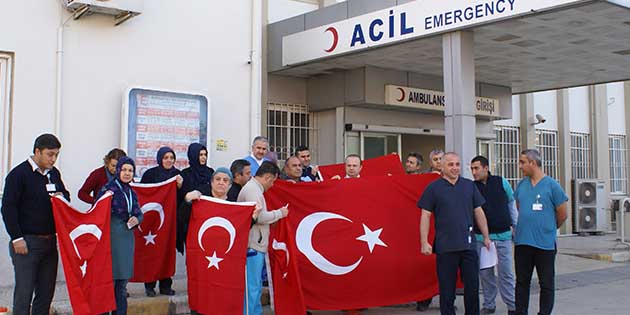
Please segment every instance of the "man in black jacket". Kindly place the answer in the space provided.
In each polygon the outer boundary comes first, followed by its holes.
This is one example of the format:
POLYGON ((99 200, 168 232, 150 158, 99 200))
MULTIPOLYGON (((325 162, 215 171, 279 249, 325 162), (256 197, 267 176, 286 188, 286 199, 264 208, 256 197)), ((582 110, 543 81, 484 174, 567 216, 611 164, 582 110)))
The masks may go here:
MULTIPOLYGON (((515 279, 512 270, 513 263, 512 258, 512 229, 516 225, 517 215, 513 191, 509 183, 503 177, 492 175, 489 171, 489 160, 483 156, 477 156, 471 160, 471 171, 475 180, 475 184, 486 201, 482 207, 487 219, 490 239, 496 247, 498 262, 497 267, 498 279, 495 275, 495 267, 487 268, 480 270, 480 278, 484 299, 481 314, 494 314, 496 309, 496 297, 498 291, 507 307, 509 314, 515 314, 515 279)), ((479 251, 483 245, 480 231, 476 227, 475 231, 479 251)))
POLYGON ((42 134, 35 141, 33 155, 17 166, 7 175, 2 202, 2 215, 8 233, 11 239, 10 254, 14 266, 15 280, 15 287, 13 305, 13 315, 30 315, 32 302, 32 315, 47 315, 54 295, 57 271, 58 257, 52 208, 50 196, 62 195, 69 201, 69 194, 61 178, 59 170, 54 167, 61 145, 59 141, 53 134, 42 134))

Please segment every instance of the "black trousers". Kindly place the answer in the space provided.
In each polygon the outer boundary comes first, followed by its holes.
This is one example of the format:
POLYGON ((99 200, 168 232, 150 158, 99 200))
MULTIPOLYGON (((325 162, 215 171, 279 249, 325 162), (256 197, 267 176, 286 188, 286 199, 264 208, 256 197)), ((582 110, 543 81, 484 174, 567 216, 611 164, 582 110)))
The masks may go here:
POLYGON ((540 289, 539 310, 539 315, 547 315, 551 314, 554 306, 555 288, 555 264, 556 250, 546 250, 524 245, 519 245, 515 247, 515 260, 516 282, 515 294, 516 302, 516 315, 524 315, 528 314, 528 310, 530 293, 530 286, 533 270, 535 267, 538 276, 540 289))
POLYGON ((13 301, 13 315, 34 315, 48 315, 54 294, 57 274, 58 258, 57 246, 55 237, 43 238, 33 235, 27 235, 23 237, 27 244, 28 252, 26 255, 20 255, 15 253, 12 242, 9 242, 9 250, 14 268, 15 280, 15 287, 13 301))
POLYGON ((479 258, 476 250, 466 250, 464 251, 441 253, 436 255, 437 270, 439 283, 440 305, 440 313, 443 315, 455 315, 454 303, 456 295, 457 272, 460 271, 464 285, 464 293, 465 315, 479 315, 480 311, 479 304, 479 258))
MULTIPOLYGON (((173 281, 172 278, 167 278, 159 280, 159 288, 162 290, 166 290, 171 288, 172 286, 173 281)), ((157 282, 156 280, 155 282, 153 282, 145 283, 145 289, 155 289, 157 282)))

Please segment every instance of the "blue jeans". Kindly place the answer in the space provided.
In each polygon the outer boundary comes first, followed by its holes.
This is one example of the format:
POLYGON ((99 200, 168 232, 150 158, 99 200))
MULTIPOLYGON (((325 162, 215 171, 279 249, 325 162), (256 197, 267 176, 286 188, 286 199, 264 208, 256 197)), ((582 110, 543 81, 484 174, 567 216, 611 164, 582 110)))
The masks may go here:
POLYGON ((116 302, 116 308, 115 315, 127 315, 127 295, 126 297, 127 291, 127 286, 128 280, 122 280, 114 279, 114 294, 116 302))
MULTIPOLYGON (((506 240, 504 241, 494 241, 497 250, 498 264, 494 267, 480 270, 480 280, 484 298, 483 307, 487 309, 496 309, 497 285, 503 301, 506 305, 509 311, 515 311, 515 279, 512 270, 513 263, 512 258, 512 240, 506 240), (495 268, 498 273, 498 279, 495 275, 495 268)), ((479 252, 483 246, 483 242, 477 242, 479 252)))
POLYGON ((249 315, 261 315, 262 313, 261 297, 262 291, 262 280, 261 275, 265 261, 265 253, 259 252, 248 248, 248 251, 246 265, 246 275, 247 279, 244 306, 244 314, 249 315))

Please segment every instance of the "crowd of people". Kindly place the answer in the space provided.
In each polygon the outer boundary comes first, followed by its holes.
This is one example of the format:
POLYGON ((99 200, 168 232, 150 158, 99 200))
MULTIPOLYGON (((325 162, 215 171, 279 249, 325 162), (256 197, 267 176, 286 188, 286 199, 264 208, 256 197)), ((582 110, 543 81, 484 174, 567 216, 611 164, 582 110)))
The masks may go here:
MULTIPOLYGON (((556 230, 566 219, 567 197, 557 182, 543 173, 540 153, 535 150, 523 150, 518 163, 524 175, 514 191, 506 179, 489 173, 489 160, 479 155, 469 162, 474 180, 461 177, 461 162, 458 154, 434 149, 429 155, 429 168, 423 169, 423 155, 411 152, 404 162, 407 174, 437 173, 441 176, 427 187, 417 203, 422 212, 420 249, 423 255, 436 255, 441 314, 454 315, 458 271, 463 283, 466 314, 493 314, 496 310, 496 297, 499 292, 510 314, 527 314, 532 273, 536 268, 541 289, 539 314, 551 314, 554 301, 555 253, 556 230), (479 270, 479 251, 496 247, 498 262, 494 267, 479 270), (435 240, 429 240, 430 219, 434 217, 435 240), (483 290, 483 308, 479 302, 479 281, 483 290), (516 276, 512 271, 514 257, 516 276)), ((157 153, 157 165, 143 173, 140 183, 157 183, 176 177, 178 192, 176 250, 183 254, 192 202, 206 196, 237 202, 256 202, 249 237, 246 265, 247 282, 244 303, 244 314, 262 314, 261 297, 270 224, 289 215, 289 208, 268 209, 263 195, 278 178, 293 182, 323 181, 317 166, 312 164, 309 147, 300 147, 285 161, 282 171, 269 153, 267 138, 260 136, 253 139, 250 155, 232 162, 230 167, 208 167, 208 149, 200 143, 190 143, 187 154, 190 166, 180 171, 175 167, 176 153, 169 147, 161 147, 157 153)), ((14 266, 15 280, 13 311, 15 315, 48 314, 54 293, 58 260, 56 238, 50 196, 60 195, 69 201, 70 196, 55 165, 62 143, 52 134, 42 134, 35 140, 33 154, 7 174, 2 203, 2 215, 10 239, 10 255, 14 266)), ((123 150, 115 148, 108 152, 103 159, 104 165, 91 172, 78 192, 78 198, 91 205, 107 192, 112 193, 111 214, 111 246, 116 314, 127 314, 127 284, 133 273, 134 240, 133 231, 142 221, 143 217, 137 197, 130 185, 136 173, 135 163, 123 150)), ((145 294, 150 297, 175 294, 171 278, 145 284, 145 294)), ((359 178, 363 164, 360 155, 350 154, 345 159, 345 178, 359 178)), ((427 310, 433 299, 416 302, 418 312, 427 310)), ((346 314, 360 314, 361 310, 346 310, 346 314)), ((337 175, 329 179, 343 180, 337 175)))

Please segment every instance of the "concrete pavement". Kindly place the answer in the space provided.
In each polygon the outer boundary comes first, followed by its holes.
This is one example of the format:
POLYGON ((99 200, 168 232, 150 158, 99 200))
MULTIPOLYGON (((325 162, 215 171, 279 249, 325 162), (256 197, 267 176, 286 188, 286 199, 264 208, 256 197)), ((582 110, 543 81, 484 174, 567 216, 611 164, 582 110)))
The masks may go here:
MULTIPOLYGON (((558 254, 556 264, 557 277, 556 284, 556 299, 555 314, 628 314, 630 307, 630 297, 627 289, 630 285, 630 262, 615 263, 609 258, 614 253, 628 253, 626 246, 617 246, 614 235, 581 237, 577 236, 558 238, 558 254)), ((153 298, 145 298, 143 284, 130 284, 129 314, 188 314, 186 290, 186 278, 178 258, 178 271, 173 285, 178 294, 173 297, 160 296, 153 298)), ((437 297, 428 311, 423 313, 416 312, 413 304, 370 309, 362 313, 368 315, 439 314, 437 297)), ((53 314, 72 314, 64 281, 59 280, 53 305, 53 314)), ((12 290, 12 286, 0 286, 0 306, 11 306, 12 290)), ((537 280, 533 279, 530 307, 530 314, 537 314, 538 295, 537 280)), ((497 314, 508 314, 505 305, 497 298, 497 314)), ((343 314, 339 311, 314 311, 314 315, 330 315, 343 314)), ((463 298, 458 296, 456 303, 459 309, 459 314, 463 314, 463 298)), ((2 274, 0 284, 5 282, 13 274, 2 274)), ((273 313, 268 306, 264 309, 266 315, 273 313)))

